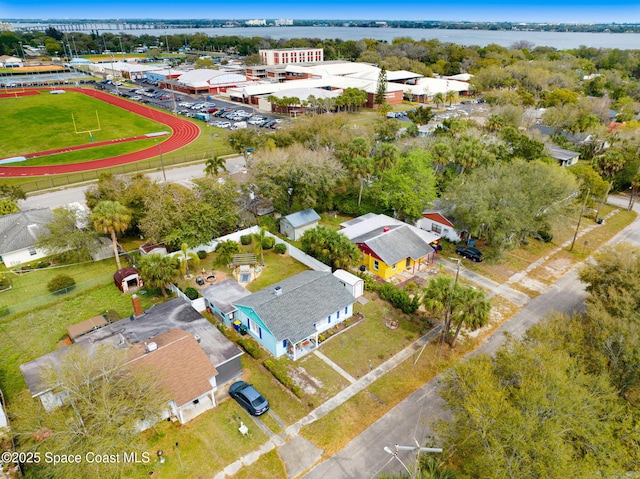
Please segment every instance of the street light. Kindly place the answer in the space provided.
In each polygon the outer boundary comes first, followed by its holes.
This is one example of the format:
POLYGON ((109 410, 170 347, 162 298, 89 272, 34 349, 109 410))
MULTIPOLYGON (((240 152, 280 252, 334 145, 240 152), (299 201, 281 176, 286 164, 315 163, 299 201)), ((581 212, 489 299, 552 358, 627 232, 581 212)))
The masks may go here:
POLYGON ((412 473, 404 463, 398 456, 398 452, 402 450, 405 451, 416 451, 416 471, 417 473, 417 468, 419 453, 421 452, 438 453, 442 453, 443 449, 441 448, 436 448, 420 447, 416 439, 416 446, 403 446, 396 444, 395 447, 395 451, 390 448, 386 446, 382 449, 387 453, 391 455, 400 462, 409 475, 409 477, 413 477, 412 473))

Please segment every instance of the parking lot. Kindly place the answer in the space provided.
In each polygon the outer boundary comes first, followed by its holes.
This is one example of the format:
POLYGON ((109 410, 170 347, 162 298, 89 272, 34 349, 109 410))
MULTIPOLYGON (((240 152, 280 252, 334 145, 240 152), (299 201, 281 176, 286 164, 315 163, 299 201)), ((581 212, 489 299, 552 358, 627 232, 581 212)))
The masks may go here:
POLYGON ((175 111, 178 114, 201 120, 212 126, 227 129, 253 128, 278 129, 284 120, 268 113, 259 112, 251 106, 218 99, 206 99, 212 97, 189 95, 159 88, 151 83, 142 80, 133 82, 135 87, 117 82, 105 82, 101 84, 106 90, 124 97, 171 111, 175 111))

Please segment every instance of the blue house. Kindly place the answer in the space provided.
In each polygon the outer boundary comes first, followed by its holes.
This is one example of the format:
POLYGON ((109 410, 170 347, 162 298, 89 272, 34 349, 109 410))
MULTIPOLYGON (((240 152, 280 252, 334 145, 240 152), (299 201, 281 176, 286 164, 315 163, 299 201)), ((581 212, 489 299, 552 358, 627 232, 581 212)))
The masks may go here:
POLYGON ((313 351, 319 344, 318 337, 321 333, 352 316, 355 298, 331 272, 305 271, 267 288, 235 301, 235 320, 246 327, 249 334, 274 356, 277 358, 285 354, 295 360, 313 351))

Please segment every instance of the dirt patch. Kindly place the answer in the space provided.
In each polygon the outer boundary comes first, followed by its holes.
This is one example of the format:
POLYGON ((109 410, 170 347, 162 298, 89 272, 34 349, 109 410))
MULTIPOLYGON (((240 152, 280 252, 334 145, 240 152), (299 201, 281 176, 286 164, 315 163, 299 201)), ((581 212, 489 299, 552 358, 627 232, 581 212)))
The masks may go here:
POLYGON ((313 377, 308 374, 306 370, 302 367, 295 367, 290 370, 289 374, 295 384, 301 388, 306 394, 312 395, 316 393, 316 391, 324 386, 323 382, 318 379, 313 377))

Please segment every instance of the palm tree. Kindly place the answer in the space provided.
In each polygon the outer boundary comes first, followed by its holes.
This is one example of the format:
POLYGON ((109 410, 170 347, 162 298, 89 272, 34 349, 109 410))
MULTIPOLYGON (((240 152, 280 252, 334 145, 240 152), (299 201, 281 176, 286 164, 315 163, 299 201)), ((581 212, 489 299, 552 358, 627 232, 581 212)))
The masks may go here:
POLYGON ((267 230, 265 228, 261 228, 259 232, 252 234, 254 241, 254 252, 256 256, 260 255, 261 259, 261 265, 264 266, 264 261, 263 242, 266 237, 267 230))
POLYGON ((445 95, 445 99, 449 104, 449 106, 451 106, 453 102, 457 100, 458 96, 458 93, 455 91, 447 91, 445 95))
MULTIPOLYGON (((490 318, 489 315, 491 309, 491 305, 486 299, 485 292, 469 287, 456 287, 452 304, 452 322, 456 323, 456 331, 452 337, 447 338, 449 345, 453 348, 456 340, 463 326, 471 330, 475 330, 488 324, 490 318)), ((449 336, 449 331, 445 331, 445 335, 449 336)))
POLYGON ((432 151, 433 159, 432 161, 435 166, 436 173, 442 170, 447 165, 451 162, 453 154, 452 150, 449 144, 441 142, 438 142, 433 145, 432 151))
POLYGON ((187 243, 182 243, 181 248, 182 256, 180 259, 180 273, 187 277, 190 277, 189 268, 188 264, 190 260, 193 261, 194 266, 198 265, 200 261, 196 253, 192 252, 188 252, 188 247, 187 243))
POLYGON ((374 163, 372 158, 366 157, 356 157, 350 161, 350 163, 348 166, 350 171, 358 178, 360 183, 359 187, 358 206, 361 206, 361 201, 365 180, 371 177, 374 172, 374 163))
POLYGON ((177 266, 177 260, 172 255, 153 254, 141 257, 138 263, 140 274, 145 284, 152 288, 160 288, 164 298, 168 296, 165 288, 166 284, 171 282, 176 272, 177 266))
POLYGON ((217 176, 219 170, 227 172, 226 165, 226 160, 216 155, 212 158, 206 160, 205 167, 204 171, 207 176, 217 176))
POLYGON ((426 309, 438 316, 447 313, 453 290, 454 279, 443 275, 439 275, 430 280, 428 284, 424 289, 423 293, 422 302, 426 309))
POLYGON ((227 240, 218 244, 215 251, 218 255, 217 259, 219 264, 225 265, 229 265, 232 261, 234 255, 240 253, 241 251, 240 245, 236 241, 232 240, 227 240))
POLYGON ((442 92, 438 92, 432 97, 432 101, 436 106, 437 109, 439 105, 444 105, 445 101, 445 97, 443 93, 442 92))
POLYGON ((118 269, 121 269, 121 265, 117 245, 117 234, 124 232, 128 228, 132 218, 131 211, 117 201, 101 201, 95 206, 91 215, 91 220, 96 230, 105 234, 110 235, 112 241, 114 253, 118 269))

